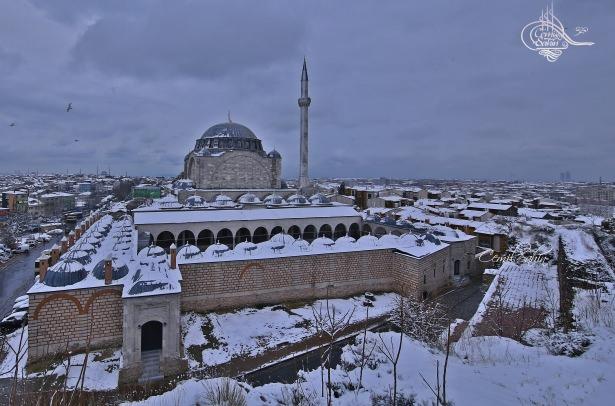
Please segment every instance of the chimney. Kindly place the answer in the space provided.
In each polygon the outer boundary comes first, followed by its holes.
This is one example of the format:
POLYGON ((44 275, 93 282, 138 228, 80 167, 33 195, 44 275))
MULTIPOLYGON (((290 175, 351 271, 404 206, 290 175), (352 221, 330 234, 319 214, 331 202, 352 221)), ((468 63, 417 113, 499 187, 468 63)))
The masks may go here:
POLYGON ((90 217, 88 217, 87 219, 86 217, 85 224, 86 229, 89 229, 90 225, 90 217))
POLYGON ((75 237, 75 241, 79 239, 81 236, 81 228, 77 226, 76 226, 74 230, 75 237))
POLYGON ((113 270, 112 263, 112 257, 110 253, 105 259, 104 264, 104 275, 105 285, 108 285, 112 283, 113 270))
POLYGON ((82 235, 84 234, 86 230, 86 226, 85 222, 82 222, 80 226, 81 234, 82 235))
POLYGON ((68 248, 72 247, 74 245, 75 241, 75 231, 71 231, 69 234, 68 241, 68 248))
POLYGON ((39 259, 39 282, 40 282, 44 281, 45 277, 49 264, 49 256, 44 255, 46 256, 41 256, 39 259))
POLYGON ((170 247, 170 268, 172 269, 176 269, 177 267, 177 248, 175 244, 173 243, 170 247))
POLYGON ((59 260, 60 252, 60 247, 56 244, 55 243, 51 250, 51 257, 49 265, 51 265, 55 264, 59 260))
POLYGON ((61 240, 61 254, 67 252, 68 248, 68 240, 66 236, 64 236, 61 240))

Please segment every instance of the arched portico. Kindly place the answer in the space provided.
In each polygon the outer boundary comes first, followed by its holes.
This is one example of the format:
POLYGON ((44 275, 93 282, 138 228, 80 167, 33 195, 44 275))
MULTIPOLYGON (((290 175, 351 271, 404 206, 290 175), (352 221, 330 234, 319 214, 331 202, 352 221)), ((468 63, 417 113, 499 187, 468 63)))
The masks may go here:
POLYGON ((181 232, 180 232, 177 239, 177 243, 178 247, 180 247, 187 244, 195 245, 196 242, 195 237, 193 232, 189 230, 185 230, 181 232))
POLYGON ((157 236, 156 241, 156 245, 165 249, 165 251, 169 252, 169 249, 171 245, 175 243, 175 238, 173 234, 171 232, 167 231, 163 231, 157 236))

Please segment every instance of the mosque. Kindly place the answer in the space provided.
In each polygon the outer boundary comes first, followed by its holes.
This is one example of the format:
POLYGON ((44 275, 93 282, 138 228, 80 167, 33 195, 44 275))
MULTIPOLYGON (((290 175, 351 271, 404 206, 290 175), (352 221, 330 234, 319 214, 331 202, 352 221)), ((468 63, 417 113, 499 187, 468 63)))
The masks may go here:
POLYGON ((56 358, 62 354, 100 348, 121 348, 120 382, 143 382, 183 372, 188 365, 182 342, 181 312, 209 312, 219 309, 307 300, 329 296, 343 297, 368 292, 397 292, 423 299, 450 285, 458 273, 462 276, 473 272, 477 238, 459 231, 440 226, 427 232, 375 236, 354 207, 330 202, 322 194, 312 193, 308 175, 308 109, 309 105, 307 68, 304 60, 301 78, 299 188, 284 190, 281 178, 281 155, 274 150, 266 153, 261 141, 249 128, 229 120, 206 130, 184 160, 184 175, 197 187, 178 197, 168 196, 133 211, 131 215, 111 210, 93 212, 45 256, 39 258, 39 274, 29 291, 28 364, 56 358))

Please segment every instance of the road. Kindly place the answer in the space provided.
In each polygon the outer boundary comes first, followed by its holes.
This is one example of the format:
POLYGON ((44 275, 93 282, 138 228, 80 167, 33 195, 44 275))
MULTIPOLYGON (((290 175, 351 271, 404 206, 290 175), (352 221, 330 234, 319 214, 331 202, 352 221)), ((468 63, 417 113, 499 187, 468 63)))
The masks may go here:
POLYGON ((10 313, 15 299, 19 296, 24 295, 34 282, 34 262, 40 255, 44 249, 51 248, 61 237, 55 236, 50 242, 39 244, 35 247, 30 249, 29 254, 16 254, 6 263, 0 266, 0 314, 3 318, 10 313))

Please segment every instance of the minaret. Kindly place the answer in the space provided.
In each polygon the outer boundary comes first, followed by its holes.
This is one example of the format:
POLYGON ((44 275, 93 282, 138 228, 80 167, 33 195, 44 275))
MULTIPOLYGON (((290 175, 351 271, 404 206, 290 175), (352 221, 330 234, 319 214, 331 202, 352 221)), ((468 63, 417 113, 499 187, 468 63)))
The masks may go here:
POLYGON ((299 189, 302 190, 309 186, 308 167, 308 107, 310 106, 311 100, 308 96, 308 77, 305 57, 304 59, 301 80, 301 96, 298 100, 298 104, 300 108, 300 161, 299 184, 299 189))

